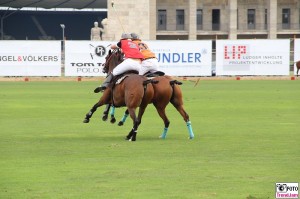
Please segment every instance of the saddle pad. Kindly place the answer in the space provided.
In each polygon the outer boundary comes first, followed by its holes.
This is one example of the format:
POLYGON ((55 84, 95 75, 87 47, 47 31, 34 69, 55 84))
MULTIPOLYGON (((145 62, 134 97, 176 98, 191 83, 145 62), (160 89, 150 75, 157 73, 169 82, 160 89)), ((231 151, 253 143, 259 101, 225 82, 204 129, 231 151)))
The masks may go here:
POLYGON ((116 84, 116 85, 121 83, 127 76, 128 78, 128 75, 124 75, 126 76, 123 76, 117 80, 115 84, 116 84))

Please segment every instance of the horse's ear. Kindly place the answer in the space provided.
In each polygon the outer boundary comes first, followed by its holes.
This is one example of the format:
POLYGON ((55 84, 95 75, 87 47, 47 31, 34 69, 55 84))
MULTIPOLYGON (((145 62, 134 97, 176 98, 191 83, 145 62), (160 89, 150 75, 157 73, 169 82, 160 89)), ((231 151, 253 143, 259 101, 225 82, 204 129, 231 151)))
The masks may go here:
POLYGON ((109 53, 110 56, 112 54, 112 50, 110 48, 109 53))

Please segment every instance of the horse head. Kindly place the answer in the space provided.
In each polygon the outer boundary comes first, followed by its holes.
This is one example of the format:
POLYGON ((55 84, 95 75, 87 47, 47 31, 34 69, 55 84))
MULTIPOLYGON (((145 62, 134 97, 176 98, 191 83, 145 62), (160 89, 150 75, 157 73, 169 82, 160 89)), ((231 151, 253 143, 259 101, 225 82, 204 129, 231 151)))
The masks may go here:
POLYGON ((104 62, 103 73, 109 73, 119 64, 123 61, 123 54, 120 49, 116 49, 114 50, 110 49, 108 54, 105 59, 106 59, 105 64, 104 62))

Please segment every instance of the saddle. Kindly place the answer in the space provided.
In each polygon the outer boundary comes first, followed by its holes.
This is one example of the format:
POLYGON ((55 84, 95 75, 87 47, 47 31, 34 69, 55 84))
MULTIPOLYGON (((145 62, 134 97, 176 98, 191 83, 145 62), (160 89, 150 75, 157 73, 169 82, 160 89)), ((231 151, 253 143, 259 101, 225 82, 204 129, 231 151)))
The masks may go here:
POLYGON ((138 71, 132 70, 128 71, 127 71, 119 75, 114 76, 110 84, 108 85, 112 88, 116 85, 121 83, 125 78, 132 74, 138 74, 138 71))
POLYGON ((165 75, 165 73, 161 71, 157 71, 153 72, 148 71, 148 72, 144 74, 144 76, 150 78, 154 77, 163 76, 165 75))

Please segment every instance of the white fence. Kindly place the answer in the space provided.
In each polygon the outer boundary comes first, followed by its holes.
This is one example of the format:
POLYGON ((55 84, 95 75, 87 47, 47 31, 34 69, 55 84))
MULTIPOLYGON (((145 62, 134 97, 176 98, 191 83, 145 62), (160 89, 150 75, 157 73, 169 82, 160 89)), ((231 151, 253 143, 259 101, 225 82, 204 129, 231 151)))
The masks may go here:
MULTIPOLYGON (((230 75, 289 75, 290 55, 290 39, 283 39, 281 40, 216 40, 216 63, 215 70, 212 65, 212 41, 208 40, 186 41, 145 41, 154 53, 155 52, 160 64, 160 69, 169 75, 176 76, 211 76, 214 69, 217 76, 230 75)), ((0 76, 104 76, 106 75, 102 73, 102 66, 109 49, 109 45, 116 42, 102 41, 65 41, 65 45, 61 47, 61 41, 0 41, 0 76), (61 53, 64 46, 64 74, 61 73, 62 64, 61 53)), ((294 44, 294 61, 300 60, 300 39, 295 39, 294 44)))

